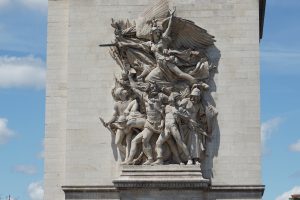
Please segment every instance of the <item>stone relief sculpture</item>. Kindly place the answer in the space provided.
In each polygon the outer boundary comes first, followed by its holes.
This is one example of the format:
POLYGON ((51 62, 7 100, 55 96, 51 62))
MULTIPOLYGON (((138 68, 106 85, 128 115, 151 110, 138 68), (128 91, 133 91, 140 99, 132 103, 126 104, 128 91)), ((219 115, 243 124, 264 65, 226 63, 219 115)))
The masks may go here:
POLYGON ((111 92, 115 102, 112 118, 106 122, 101 118, 103 124, 115 137, 115 143, 122 157, 122 164, 135 165, 160 165, 165 164, 200 165, 206 154, 207 143, 211 140, 217 114, 213 99, 210 94, 213 90, 213 78, 217 68, 217 60, 211 56, 209 51, 214 47, 214 37, 191 21, 175 16, 175 9, 169 10, 168 1, 162 0, 149 8, 134 22, 111 20, 114 29, 115 39, 114 43, 99 45, 110 47, 110 53, 112 57, 121 68, 121 77, 115 77, 115 85, 111 92))

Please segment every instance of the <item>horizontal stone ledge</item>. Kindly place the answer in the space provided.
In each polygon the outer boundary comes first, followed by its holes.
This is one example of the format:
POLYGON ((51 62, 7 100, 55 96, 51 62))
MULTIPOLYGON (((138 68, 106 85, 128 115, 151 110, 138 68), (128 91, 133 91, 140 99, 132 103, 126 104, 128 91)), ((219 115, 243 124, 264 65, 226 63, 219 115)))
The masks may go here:
POLYGON ((130 181, 114 181, 114 186, 120 190, 127 189, 132 189, 136 188, 143 189, 205 189, 209 188, 209 182, 205 182, 197 181, 198 182, 184 181, 181 182, 177 181, 130 181))
POLYGON ((169 165, 153 165, 155 166, 147 165, 122 165, 122 172, 199 172, 201 171, 200 166, 194 165, 185 165, 171 164, 169 165))
POLYGON ((121 176, 113 181, 114 186, 121 190, 127 189, 138 188, 145 189, 149 188, 154 189, 187 189, 191 188, 196 189, 203 189, 208 188, 210 184, 210 180, 203 178, 200 166, 196 165, 184 165, 172 164, 168 165, 153 165, 155 166, 147 165, 123 165, 121 169, 121 176))
MULTIPOLYGON (((228 191, 235 192, 235 191, 240 192, 242 191, 247 192, 255 191, 256 192, 262 192, 263 194, 265 187, 265 185, 212 185, 206 188, 207 191, 220 192, 228 191)), ((65 192, 114 192, 118 191, 118 188, 113 185, 103 186, 98 186, 95 185, 91 186, 62 186, 62 190, 65 192)))
POLYGON ((250 192, 252 191, 261 192, 263 193, 265 189, 265 185, 211 185, 209 188, 209 190, 214 191, 245 191, 250 192))
POLYGON ((203 198, 208 195, 214 199, 237 199, 235 200, 244 199, 261 199, 264 191, 264 185, 216 185, 210 186, 206 188, 172 188, 139 188, 135 187, 127 188, 117 188, 112 185, 100 186, 101 185, 95 186, 97 185, 90 186, 63 186, 62 188, 65 193, 65 199, 68 200, 94 199, 92 200, 101 199, 122 199, 121 196, 123 194, 134 192, 135 195, 145 196, 145 194, 147 198, 151 197, 148 195, 154 195, 152 199, 156 199, 157 195, 158 194, 162 195, 160 199, 172 199, 167 197, 171 194, 178 192, 182 195, 189 195, 192 197, 189 199, 195 198, 199 199, 203 198))
POLYGON ((117 188, 112 185, 104 186, 100 186, 93 185, 89 186, 62 186, 62 190, 65 192, 116 192, 117 190, 117 188))

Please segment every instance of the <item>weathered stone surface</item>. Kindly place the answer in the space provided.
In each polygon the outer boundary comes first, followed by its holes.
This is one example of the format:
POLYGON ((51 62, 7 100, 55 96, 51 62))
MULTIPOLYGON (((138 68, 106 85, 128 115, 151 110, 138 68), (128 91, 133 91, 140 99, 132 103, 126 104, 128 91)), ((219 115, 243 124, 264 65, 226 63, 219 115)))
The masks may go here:
POLYGON ((72 200, 78 199, 85 200, 90 199, 94 200, 103 199, 110 199, 143 200, 147 199, 152 200, 152 199, 159 200, 198 200, 237 200, 235 199, 244 200, 256 200, 260 199, 264 191, 264 187, 256 185, 246 186, 242 185, 238 186, 225 185, 219 185, 217 186, 212 186, 204 190, 199 190, 199 188, 181 189, 167 188, 169 189, 140 188, 136 189, 132 188, 128 188, 124 190, 119 191, 114 188, 102 186, 95 186, 91 187, 85 186, 82 187, 70 186, 63 187, 66 194, 66 200, 72 200))
POLYGON ((210 182, 208 179, 204 179, 202 176, 201 170, 199 166, 192 165, 188 166, 180 165, 168 165, 146 166, 127 166, 122 166, 122 171, 120 177, 114 180, 113 179, 114 186, 120 190, 132 189, 146 188, 163 189, 208 189, 210 182))
MULTIPOLYGON (((112 136, 99 122, 98 116, 102 116, 106 121, 110 118, 113 101, 109 91, 114 83, 111 77, 119 70, 105 48, 98 48, 98 44, 112 40, 110 21, 112 16, 117 19, 135 19, 151 1, 147 0, 138 1, 116 0, 107 1, 99 0, 49 0, 48 45, 48 68, 46 118, 45 161, 45 200, 64 200, 64 193, 60 186, 113 186, 112 180, 119 177, 121 170, 115 159, 119 156, 116 149, 112 149, 112 136)), ((203 164, 212 167, 213 177, 211 181, 212 186, 219 185, 261 185, 260 147, 259 78, 259 1, 247 0, 189 0, 185 1, 173 0, 170 3, 177 7, 177 15, 193 21, 198 25, 209 31, 217 40, 215 44, 222 54, 218 67, 219 73, 214 76, 217 91, 212 93, 219 113, 218 118, 218 134, 213 136, 215 142, 210 144, 212 150, 210 154, 213 158, 211 162, 203 164)), ((261 192, 252 192, 244 190, 214 190, 207 199, 260 199, 261 192)), ((189 194, 192 199, 203 198, 203 191, 175 191, 168 198, 182 197, 189 194)), ((128 199, 132 194, 136 195, 136 199, 145 197, 142 189, 133 194, 133 191, 123 192, 123 199, 128 199)), ((168 190, 158 190, 152 193, 152 197, 162 196, 167 198, 168 190)), ((101 199, 102 197, 88 197, 89 192, 80 193, 82 199, 101 199)), ((211 172, 202 171, 204 175, 211 172)))
MULTIPOLYGON (((212 159, 208 154, 209 143, 213 143, 212 136, 217 134, 217 113, 211 93, 216 90, 213 77, 216 73, 221 54, 214 45, 215 39, 204 29, 198 26, 193 22, 174 15, 176 7, 172 10, 167 0, 160 0, 151 5, 134 21, 116 20, 112 19, 111 25, 114 29, 114 42, 106 44, 100 44, 99 47, 109 47, 110 54, 120 68, 120 78, 115 75, 115 83, 111 93, 115 102, 111 119, 106 122, 100 117, 102 124, 115 138, 115 143, 121 158, 122 164, 135 165, 160 165, 173 163, 178 164, 199 165, 212 159), (213 49, 215 53, 211 55, 213 49)), ((212 169, 206 167, 207 171, 212 169)))

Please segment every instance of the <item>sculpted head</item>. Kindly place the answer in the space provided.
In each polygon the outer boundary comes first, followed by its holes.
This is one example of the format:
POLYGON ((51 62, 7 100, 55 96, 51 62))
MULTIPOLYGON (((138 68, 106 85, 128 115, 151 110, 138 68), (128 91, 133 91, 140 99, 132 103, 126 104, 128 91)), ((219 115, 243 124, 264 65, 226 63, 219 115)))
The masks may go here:
POLYGON ((158 43, 161 38, 162 34, 162 31, 157 27, 152 27, 155 29, 151 31, 152 35, 152 38, 154 43, 158 43))
POLYGON ((158 26, 157 21, 158 20, 154 19, 152 21, 152 25, 151 34, 153 42, 156 43, 160 41, 158 40, 160 40, 163 33, 160 27, 158 26))
POLYGON ((150 95, 154 96, 158 94, 159 90, 159 89, 156 83, 154 82, 149 82, 149 90, 148 88, 149 95, 150 95))
POLYGON ((115 95, 122 101, 126 101, 127 100, 129 95, 128 91, 123 88, 117 88, 115 91, 115 95))
POLYGON ((199 103, 201 99, 201 93, 200 89, 196 88, 194 88, 191 93, 190 95, 190 99, 192 103, 199 103))
POLYGON ((172 92, 169 97, 168 99, 169 103, 171 106, 174 105, 178 105, 180 100, 180 94, 177 92, 172 92))

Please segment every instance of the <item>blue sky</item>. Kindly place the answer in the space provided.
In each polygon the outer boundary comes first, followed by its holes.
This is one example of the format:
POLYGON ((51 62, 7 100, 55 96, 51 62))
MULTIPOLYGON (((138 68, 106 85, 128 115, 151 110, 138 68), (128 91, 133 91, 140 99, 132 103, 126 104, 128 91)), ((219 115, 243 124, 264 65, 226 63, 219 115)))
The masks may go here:
POLYGON ((300 28, 299 24, 300 14, 300 0, 290 0, 286 1, 278 0, 268 0, 267 5, 264 32, 264 36, 261 42, 261 111, 262 131, 264 142, 262 161, 263 165, 263 180, 266 187, 264 198, 266 200, 283 200, 288 199, 289 193, 300 193, 300 129, 299 125, 300 121, 300 40, 300 28))
MULTIPOLYGON (((41 200, 43 196, 43 145, 45 101, 45 74, 47 15, 47 0, 0 0, 0 130, 0 200, 4 200, 10 193, 14 199, 25 200, 41 200)), ((268 0, 265 19, 264 36, 261 42, 261 114, 263 149, 262 156, 262 170, 263 182, 266 186, 264 200, 286 200, 290 193, 300 193, 300 91, 300 23, 300 0, 268 0)))
POLYGON ((41 0, 0 0, 0 103, 0 199, 5 200, 10 193, 14 199, 25 200, 41 200, 43 196, 42 180, 43 182, 43 147, 44 125, 45 97, 45 92, 44 88, 45 82, 46 35, 47 27, 47 1, 41 0))

